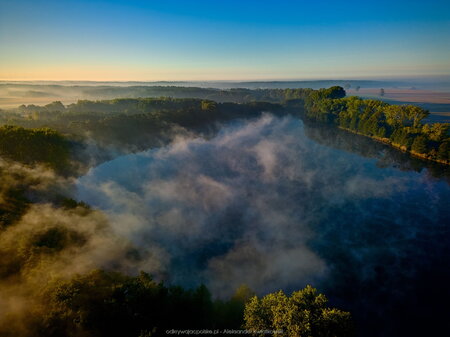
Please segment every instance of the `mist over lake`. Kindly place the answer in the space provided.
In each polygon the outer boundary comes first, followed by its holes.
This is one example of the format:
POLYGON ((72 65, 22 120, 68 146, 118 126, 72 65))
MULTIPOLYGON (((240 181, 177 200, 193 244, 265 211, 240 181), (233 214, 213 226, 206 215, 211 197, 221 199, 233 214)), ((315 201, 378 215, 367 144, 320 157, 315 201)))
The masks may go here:
POLYGON ((409 328, 413 334, 422 333, 406 322, 426 317, 445 321, 444 305, 449 299, 450 264, 446 259, 450 250, 450 232, 448 227, 450 187, 446 179, 433 177, 427 169, 417 171, 401 169, 394 164, 380 165, 381 152, 377 158, 370 158, 330 145, 326 132, 312 138, 301 120, 291 117, 264 116, 248 121, 237 121, 224 125, 216 135, 210 139, 182 137, 167 146, 120 157, 92 169, 77 181, 77 198, 107 213, 115 232, 140 248, 135 257, 146 262, 147 271, 163 282, 192 287, 204 282, 216 297, 228 297, 240 284, 246 284, 260 295, 282 289, 289 292, 311 283, 327 293, 331 301, 352 312, 358 324, 364 326, 365 335, 405 333, 409 328))
POLYGON ((143 337, 192 336, 368 337, 446 337, 450 331, 450 1, 389 1, 373 3, 357 1, 179 1, 0 0, 0 139, 0 337, 143 337))

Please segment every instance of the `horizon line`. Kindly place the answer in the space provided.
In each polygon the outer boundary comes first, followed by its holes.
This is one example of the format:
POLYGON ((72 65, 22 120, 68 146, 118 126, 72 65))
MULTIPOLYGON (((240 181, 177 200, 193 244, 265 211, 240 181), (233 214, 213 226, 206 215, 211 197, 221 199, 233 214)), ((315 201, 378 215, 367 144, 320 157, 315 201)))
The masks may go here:
POLYGON ((359 77, 337 78, 333 77, 293 79, 286 78, 262 79, 231 79, 223 80, 225 79, 191 80, 187 79, 173 80, 132 80, 134 79, 126 80, 104 80, 100 79, 96 80, 89 79, 64 79, 60 80, 50 79, 0 79, 0 82, 89 82, 96 83, 100 82, 109 83, 156 83, 160 82, 167 83, 175 83, 192 82, 196 83, 209 82, 237 83, 242 82, 258 82, 262 83, 267 82, 303 82, 308 81, 308 82, 331 81, 341 81, 382 80, 388 81, 392 80, 425 79, 445 79, 450 80, 450 74, 445 74, 441 75, 423 75, 397 76, 388 77, 386 76, 363 76, 359 77))

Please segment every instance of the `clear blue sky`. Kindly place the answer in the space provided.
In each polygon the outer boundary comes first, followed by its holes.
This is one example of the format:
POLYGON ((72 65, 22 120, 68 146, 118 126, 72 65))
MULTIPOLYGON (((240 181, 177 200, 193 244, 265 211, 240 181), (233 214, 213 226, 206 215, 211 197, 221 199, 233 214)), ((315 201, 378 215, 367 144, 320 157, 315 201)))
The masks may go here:
POLYGON ((414 0, 378 1, 259 1, 177 1, 173 0, 151 1, 126 0, 121 1, 71 0, 46 1, 0 0, 0 79, 95 80, 213 80, 342 78, 450 75, 450 1, 418 1, 414 0))

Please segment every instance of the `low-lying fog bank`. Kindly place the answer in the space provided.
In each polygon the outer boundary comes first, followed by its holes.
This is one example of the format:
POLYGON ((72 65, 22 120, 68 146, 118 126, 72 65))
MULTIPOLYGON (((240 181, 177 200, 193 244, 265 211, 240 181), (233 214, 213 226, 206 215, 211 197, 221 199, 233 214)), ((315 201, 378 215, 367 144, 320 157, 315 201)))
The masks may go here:
POLYGON ((211 140, 183 138, 166 147, 120 157, 93 169, 77 182, 78 198, 107 212, 117 234, 130 240, 141 249, 141 255, 153 263, 145 263, 154 275, 171 283, 192 286, 204 282, 216 296, 227 296, 243 282, 259 293, 283 289, 288 291, 300 288, 311 282, 327 290, 335 301, 341 302, 363 319, 374 320, 374 312, 386 319, 387 311, 397 325, 408 315, 419 315, 419 310, 407 306, 415 301, 431 304, 433 300, 422 296, 424 282, 433 282, 439 287, 444 285, 443 280, 449 280, 448 263, 444 258, 449 252, 450 235, 448 230, 450 187, 442 180, 432 178, 425 172, 401 171, 393 167, 379 168, 374 160, 322 145, 306 137, 302 121, 290 117, 280 118, 267 115, 247 122, 236 122, 224 128, 211 140), (394 306, 401 306, 405 312, 394 311, 394 306))

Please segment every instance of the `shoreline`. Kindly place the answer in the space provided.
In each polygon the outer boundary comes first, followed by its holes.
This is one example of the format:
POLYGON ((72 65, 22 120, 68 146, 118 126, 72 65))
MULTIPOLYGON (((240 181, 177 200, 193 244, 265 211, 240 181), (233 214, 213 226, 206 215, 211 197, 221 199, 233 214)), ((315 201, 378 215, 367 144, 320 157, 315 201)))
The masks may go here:
POLYGON ((366 137, 378 142, 385 144, 404 153, 406 153, 412 156, 423 160, 430 161, 444 165, 450 166, 450 162, 434 158, 428 155, 422 154, 408 149, 404 146, 394 143, 388 138, 383 138, 375 136, 371 136, 361 133, 357 131, 342 127, 337 125, 337 128, 348 132, 366 137))

